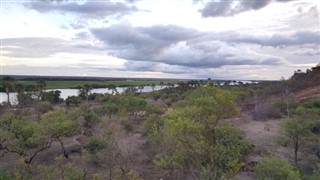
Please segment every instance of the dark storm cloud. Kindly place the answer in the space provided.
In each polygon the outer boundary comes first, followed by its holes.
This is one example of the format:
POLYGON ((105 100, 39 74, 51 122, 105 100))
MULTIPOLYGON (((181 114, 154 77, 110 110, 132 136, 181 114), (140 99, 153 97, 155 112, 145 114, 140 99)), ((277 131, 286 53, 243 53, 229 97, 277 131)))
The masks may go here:
MULTIPOLYGON (((209 33, 200 32, 193 29, 190 29, 177 26, 163 26, 141 27, 133 27, 127 24, 122 24, 118 25, 114 25, 106 28, 91 29, 92 34, 97 38, 105 43, 108 47, 109 52, 118 57, 128 60, 163 63, 169 65, 174 65, 188 67, 206 68, 219 67, 226 65, 276 65, 285 63, 285 59, 270 55, 258 53, 253 51, 249 48, 240 44, 229 42, 230 38, 225 34, 225 41, 221 40, 219 34, 215 33, 212 37, 207 36, 209 33)), ((142 69, 146 69, 144 65, 139 64, 142 69)))
MULTIPOLYGON (((209 17, 228 16, 232 16, 239 13, 251 10, 257 10, 262 8, 268 5, 271 1, 272 0, 221 0, 219 1, 210 1, 206 3, 204 8, 200 10, 201 13, 203 17, 209 17)), ((278 0, 276 1, 284 2, 291 1, 289 0, 278 0)))
POLYGON ((89 1, 82 3, 81 3, 74 1, 51 2, 49 1, 32 1, 34 2, 30 2, 23 4, 27 7, 35 10, 42 13, 51 12, 68 13, 72 13, 83 16, 83 17, 94 18, 103 18, 107 16, 114 15, 121 15, 128 14, 139 10, 135 7, 135 6, 120 2, 100 1, 89 1))

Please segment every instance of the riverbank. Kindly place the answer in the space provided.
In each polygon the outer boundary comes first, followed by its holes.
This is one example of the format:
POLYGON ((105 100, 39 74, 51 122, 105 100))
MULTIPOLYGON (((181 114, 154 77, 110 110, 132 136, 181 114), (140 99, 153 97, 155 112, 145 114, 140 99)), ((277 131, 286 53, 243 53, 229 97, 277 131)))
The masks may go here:
MULTIPOLYGON (((174 83, 175 85, 176 81, 170 80, 165 81, 155 80, 133 80, 113 81, 89 81, 91 80, 83 81, 79 81, 59 80, 48 80, 44 82, 46 83, 46 89, 78 89, 82 86, 86 84, 90 85, 93 88, 98 88, 119 87, 129 87, 136 86, 134 87, 143 86, 151 86, 155 85, 155 86, 163 84, 174 83)), ((26 86, 36 86, 38 81, 34 80, 28 80, 26 81, 18 80, 15 82, 26 86)), ((0 92, 5 92, 5 90, 0 84, 0 92)))

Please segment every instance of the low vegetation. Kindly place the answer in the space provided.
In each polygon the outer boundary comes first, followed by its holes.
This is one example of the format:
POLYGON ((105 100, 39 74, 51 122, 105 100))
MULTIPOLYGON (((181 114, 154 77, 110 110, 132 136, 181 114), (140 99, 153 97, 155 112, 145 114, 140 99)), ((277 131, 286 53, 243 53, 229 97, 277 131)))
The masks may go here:
MULTIPOLYGON (((135 85, 120 94, 110 86, 111 94, 92 94, 93 82, 68 82, 69 86, 79 85, 79 95, 70 96, 65 100, 61 99, 59 91, 44 91, 51 86, 49 81, 39 81, 35 83, 33 89, 9 77, 4 77, 1 81, 7 95, 14 90, 18 93, 18 102, 15 106, 9 102, 0 105, 0 179, 152 179, 299 179, 319 179, 320 147, 319 137, 320 133, 320 93, 317 69, 315 68, 304 73, 300 71, 295 73, 291 79, 272 83, 246 84, 229 81, 223 84, 211 80, 203 81, 182 81, 175 84, 166 82, 158 83, 164 87, 162 90, 142 93, 142 87, 135 85), (305 80, 304 87, 297 84, 305 80)), ((60 82, 61 87, 67 85, 60 82)))

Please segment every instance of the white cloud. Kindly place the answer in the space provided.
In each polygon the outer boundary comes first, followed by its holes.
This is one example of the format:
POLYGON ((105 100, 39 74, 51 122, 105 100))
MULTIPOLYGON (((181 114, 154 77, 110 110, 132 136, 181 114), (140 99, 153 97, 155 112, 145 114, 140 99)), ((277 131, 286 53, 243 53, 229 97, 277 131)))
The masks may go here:
POLYGON ((3 73, 18 74, 57 74, 75 75, 137 77, 159 77, 202 78, 213 77, 221 79, 278 79, 282 76, 288 77, 298 67, 302 69, 319 62, 319 9, 320 5, 319 1, 307 0, 284 2, 266 1, 261 4, 262 1, 230 1, 221 3, 185 1, 156 1, 142 0, 130 2, 126 1, 109 1, 93 2, 86 0, 81 2, 70 1, 12 3, 8 1, 3 2, 3 12, 1 18, 1 25, 2 57, 1 66, 3 73))

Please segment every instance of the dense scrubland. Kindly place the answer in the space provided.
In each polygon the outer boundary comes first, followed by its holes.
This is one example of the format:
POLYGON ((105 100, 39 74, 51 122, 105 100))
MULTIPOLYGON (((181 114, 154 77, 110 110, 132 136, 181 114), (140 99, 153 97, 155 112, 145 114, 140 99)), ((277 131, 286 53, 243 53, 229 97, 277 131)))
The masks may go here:
POLYGON ((256 84, 247 84, 239 83, 235 85, 217 83, 209 79, 205 81, 180 81, 176 86, 172 83, 159 83, 164 89, 141 94, 134 85, 121 94, 114 90, 112 94, 91 94, 92 85, 82 84, 78 96, 72 96, 63 101, 60 97, 59 91, 43 91, 48 87, 45 81, 36 82, 34 90, 28 91, 23 84, 16 83, 13 78, 3 77, 1 82, 7 94, 14 89, 18 94, 18 104, 3 103, 0 107, 0 179, 144 179, 148 180, 157 179, 297 179, 320 179, 320 144, 319 140, 320 128, 320 70, 319 66, 305 72, 296 71, 290 79, 256 84))

